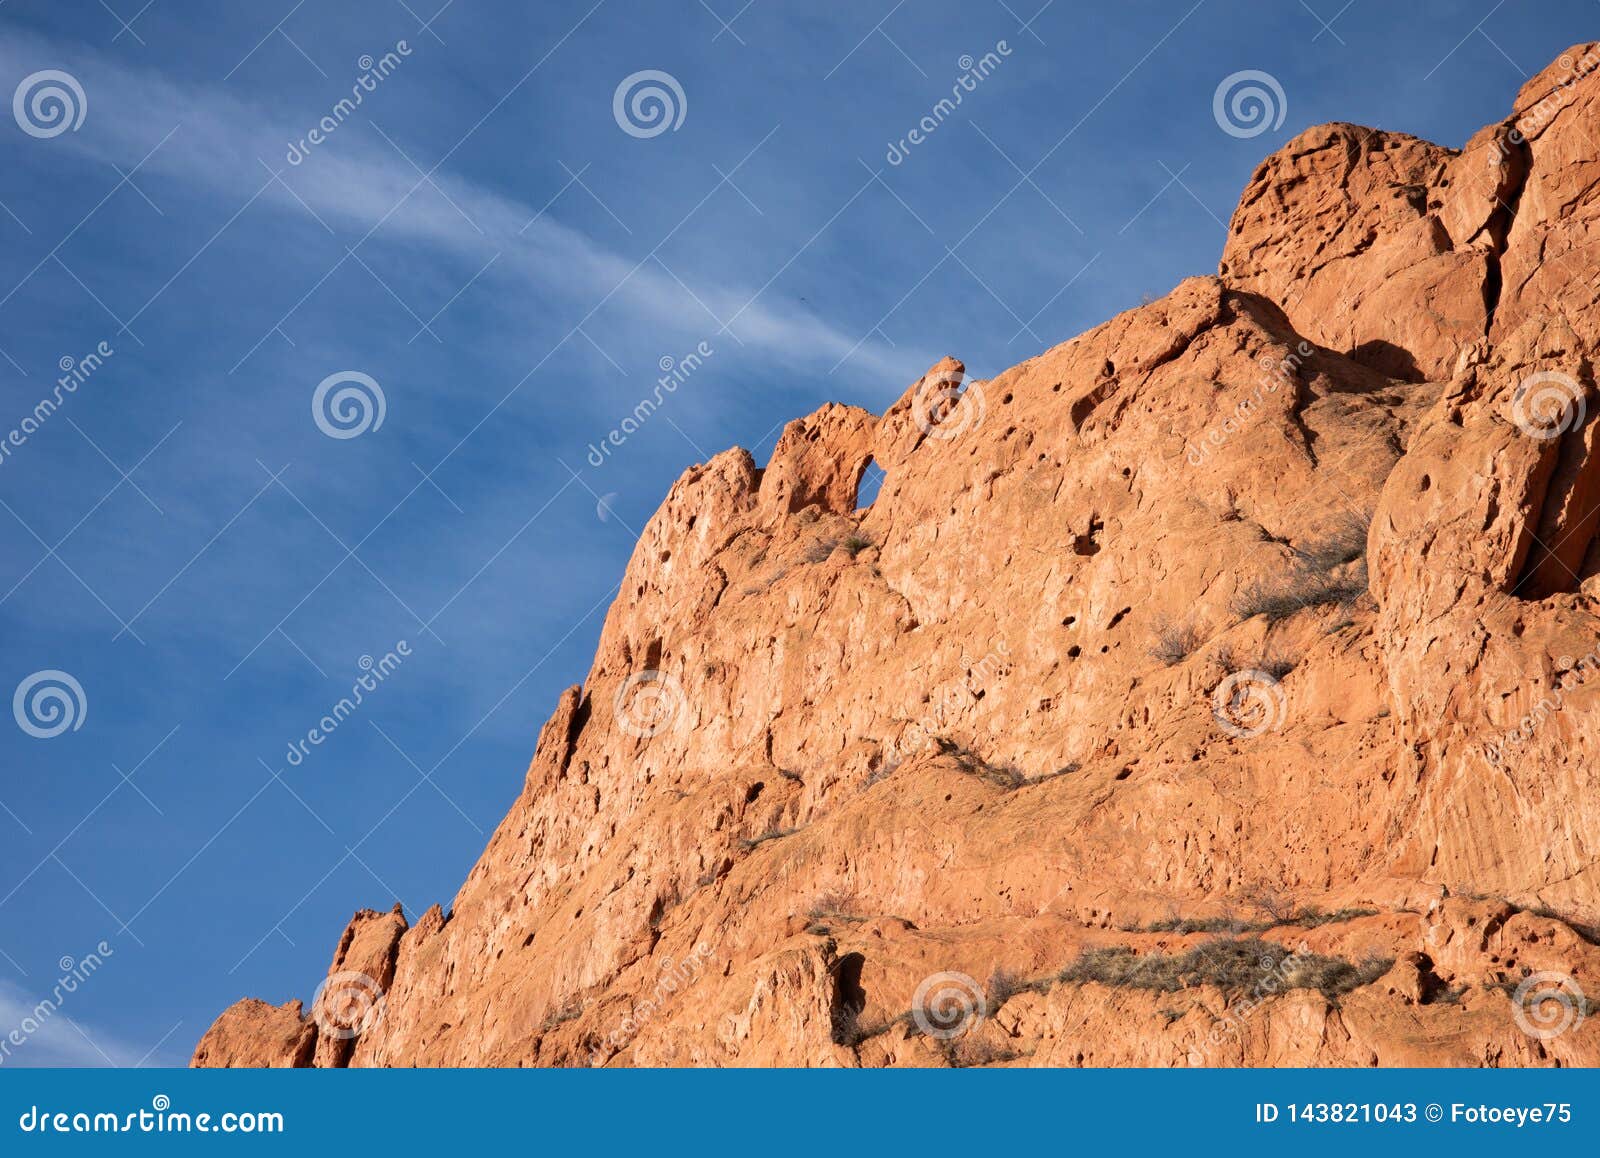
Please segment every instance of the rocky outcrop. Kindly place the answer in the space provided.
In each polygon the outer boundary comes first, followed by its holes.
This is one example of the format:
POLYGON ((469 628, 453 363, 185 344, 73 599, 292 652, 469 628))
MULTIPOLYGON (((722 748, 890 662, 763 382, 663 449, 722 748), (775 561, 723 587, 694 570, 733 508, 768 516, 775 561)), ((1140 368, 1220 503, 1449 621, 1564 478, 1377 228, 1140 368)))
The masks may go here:
POLYGON ((1600 86, 1597 49, 1578 46, 1525 88, 1508 118, 1457 150, 1345 124, 1309 129, 1261 165, 1240 202, 1217 276, 1198 279, 981 383, 944 358, 881 417, 833 405, 788 425, 764 470, 737 448, 687 470, 641 534, 584 683, 561 695, 516 800, 445 915, 357 914, 310 1016, 245 1001, 224 1012, 196 1050, 195 1064, 446 1065, 1592 1065, 1600 1063, 1600 776, 1593 673, 1600 668, 1600 467, 1594 452, 1598 169, 1582 142, 1600 86), (875 502, 856 507, 869 460, 887 474, 875 502))
MULTIPOLYGON (((392 984, 397 947, 408 925, 398 903, 390 913, 360 910, 353 917, 339 943, 327 975, 314 994, 310 1013, 305 1013, 298 999, 277 1008, 253 999, 236 1003, 213 1025, 198 1045, 192 1063, 197 1066, 275 1068, 339 1068, 347 1065, 359 1036, 383 1020, 386 989, 392 984)), ((442 919, 436 907, 419 924, 419 928, 442 919)))
POLYGON ((246 999, 232 1005, 202 1037, 194 1052, 192 1064, 199 1067, 230 1068, 302 1068, 312 1065, 316 1043, 316 1025, 304 1017, 302 1002, 296 999, 278 1007, 253 999, 246 999))
POLYGON ((1484 292, 1495 256, 1485 203, 1493 206, 1499 173, 1474 154, 1494 148, 1488 139, 1461 155, 1413 137, 1334 123, 1307 130, 1258 167, 1233 218, 1220 269, 1229 283, 1258 292, 1281 304, 1298 331, 1320 344, 1345 352, 1391 377, 1415 381, 1447 375, 1457 348, 1487 332, 1490 305, 1484 292))
POLYGON ((1493 336, 1500 341, 1530 318, 1555 312, 1569 320, 1588 351, 1600 345, 1600 283, 1596 279, 1596 246, 1600 244, 1600 160, 1592 141, 1596 116, 1600 111, 1600 85, 1596 85, 1596 70, 1600 70, 1600 47, 1593 44, 1572 48, 1526 84, 1517 97, 1508 133, 1525 160, 1527 174, 1511 206, 1500 279, 1499 304, 1493 336))

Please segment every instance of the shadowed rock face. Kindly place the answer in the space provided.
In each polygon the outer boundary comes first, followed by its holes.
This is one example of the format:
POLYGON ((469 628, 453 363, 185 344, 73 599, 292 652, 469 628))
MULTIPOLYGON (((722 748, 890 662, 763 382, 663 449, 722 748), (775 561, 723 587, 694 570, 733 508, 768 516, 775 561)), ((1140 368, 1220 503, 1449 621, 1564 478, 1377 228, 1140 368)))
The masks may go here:
POLYGON ((1308 130, 1261 165, 1236 211, 1219 270, 979 384, 946 358, 881 417, 836 405, 789 424, 765 470, 736 448, 684 473, 640 538, 585 683, 564 693, 541 733, 523 788, 446 915, 356 914, 330 973, 368 977, 383 1000, 377 1017, 244 1001, 224 1012, 196 1049, 195 1065, 1483 1065, 1600 1064, 1600 881, 1600 561, 1593 359, 1600 340, 1600 166, 1589 143, 1600 93, 1600 48, 1578 46, 1525 87, 1508 118, 1457 150, 1342 123, 1308 130), (870 508, 854 508, 869 457, 888 474, 870 508))

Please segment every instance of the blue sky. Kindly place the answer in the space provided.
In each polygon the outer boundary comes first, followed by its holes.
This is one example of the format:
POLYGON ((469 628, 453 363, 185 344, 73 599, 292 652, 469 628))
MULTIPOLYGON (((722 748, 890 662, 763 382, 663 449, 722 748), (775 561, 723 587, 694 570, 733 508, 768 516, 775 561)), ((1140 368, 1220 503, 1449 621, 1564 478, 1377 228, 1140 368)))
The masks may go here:
POLYGON ((581 680, 635 535, 682 469, 736 443, 764 458, 783 422, 832 399, 880 410, 946 352, 984 378, 1194 274, 1213 272, 1235 196, 1260 158, 1309 124, 1340 118, 1456 144, 1505 112, 1523 78, 1595 31, 1596 3, 1075 3, 1028 0, 791 5, 768 1, 518 3, 490 0, 291 0, 238 6, 158 0, 9 0, 0 7, 0 89, 58 69, 82 89, 81 125, 0 124, 0 440, 54 394, 62 360, 111 353, 0 461, 0 692, 63 671, 83 689, 74 727, 44 738, 7 719, 0 745, 0 1037, 103 941, 103 964, 5 1064, 181 1064, 212 1017, 237 996, 310 997, 354 908, 447 904, 519 788, 539 728, 563 687, 581 680), (1246 68, 1270 72, 1285 93, 1283 123, 1249 138, 1223 133, 1212 112, 1218 82, 1246 68), (319 383, 348 371, 366 375, 383 394, 383 422, 354 437, 328 437, 311 410, 319 383), (678 127, 643 137, 623 130, 612 98, 626 76, 667 72, 683 92, 678 127), (662 362, 712 351, 658 412, 595 467, 588 451, 654 390, 662 362), (353 715, 294 765, 287 752, 384 655, 400 660, 353 715), (989 51, 1000 61, 899 165, 885 155, 989 51), (334 109, 387 52, 396 62, 347 117, 334 109), (329 115, 337 126, 290 163, 290 147, 329 115))

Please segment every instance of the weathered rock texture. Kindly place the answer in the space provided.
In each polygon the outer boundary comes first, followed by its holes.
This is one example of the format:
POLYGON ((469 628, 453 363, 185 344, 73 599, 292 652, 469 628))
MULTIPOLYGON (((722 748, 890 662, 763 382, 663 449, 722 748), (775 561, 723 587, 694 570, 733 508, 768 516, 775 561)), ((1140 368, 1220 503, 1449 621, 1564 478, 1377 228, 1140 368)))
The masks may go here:
POLYGON ((1527 84, 1509 117, 1458 150, 1346 124, 1309 129, 1260 166, 1235 213, 1220 269, 961 393, 962 364, 943 360, 882 418, 836 405, 789 424, 765 470, 736 448, 686 472, 641 535, 585 684, 564 693, 541 734, 521 793, 446 914, 356 916, 331 971, 370 975, 384 1008, 358 1036, 329 1040, 331 1018, 245 1001, 225 1012, 200 1044, 195 1064, 454 1065, 1534 1065, 1600 1062, 1600 780, 1595 668, 1600 665, 1600 475, 1592 362, 1600 342, 1599 49, 1581 46, 1527 84), (870 458, 888 473, 876 502, 856 510, 857 487, 870 458))

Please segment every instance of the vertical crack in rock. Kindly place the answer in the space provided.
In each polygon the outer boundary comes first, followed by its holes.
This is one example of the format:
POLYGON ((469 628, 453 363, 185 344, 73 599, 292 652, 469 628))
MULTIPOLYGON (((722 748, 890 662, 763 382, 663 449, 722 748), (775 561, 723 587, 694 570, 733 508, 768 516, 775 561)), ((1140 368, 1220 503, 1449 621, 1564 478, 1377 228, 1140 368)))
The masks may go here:
POLYGON ((1526 141, 1517 136, 1512 136, 1508 125, 1497 143, 1503 151, 1502 176, 1494 194, 1495 207, 1483 228, 1489 240, 1488 262, 1483 291, 1486 320, 1484 336, 1492 334, 1503 286, 1503 260, 1532 163, 1531 151, 1526 141))

